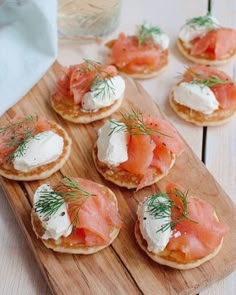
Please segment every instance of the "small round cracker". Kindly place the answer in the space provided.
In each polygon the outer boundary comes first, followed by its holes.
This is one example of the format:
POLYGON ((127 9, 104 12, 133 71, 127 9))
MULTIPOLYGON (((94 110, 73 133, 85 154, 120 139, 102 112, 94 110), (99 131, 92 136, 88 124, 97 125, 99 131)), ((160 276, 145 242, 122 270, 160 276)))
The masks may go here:
POLYGON ((71 122, 83 124, 85 124, 105 118, 109 116, 119 109, 122 103, 124 98, 124 94, 119 98, 111 105, 103 108, 98 109, 97 111, 93 111, 89 112, 83 111, 80 105, 70 104, 66 104, 62 101, 69 101, 65 98, 64 100, 62 99, 57 99, 57 98, 54 93, 51 97, 51 104, 54 110, 62 117, 67 120, 71 122))
MULTIPOLYGON (((98 159, 97 154, 97 146, 96 143, 92 151, 93 160, 96 168, 98 171, 104 178, 121 187, 125 187, 129 189, 137 188, 143 177, 142 175, 136 175, 122 169, 118 166, 119 167, 109 167, 107 164, 103 163, 98 159)), ((169 170, 171 169, 175 162, 175 156, 172 152, 171 154, 172 158, 172 161, 169 168, 166 172, 167 173, 160 173, 160 171, 156 169, 156 172, 152 175, 152 179, 150 181, 146 186, 151 185, 157 182, 161 179, 168 174, 169 170)))
POLYGON ((221 242, 217 248, 210 254, 202 258, 192 262, 188 263, 181 263, 177 262, 172 259, 168 259, 168 256, 162 256, 153 252, 149 251, 147 248, 147 242, 143 239, 139 226, 139 221, 137 220, 135 225, 135 229, 134 231, 137 242, 143 251, 145 251, 148 256, 153 260, 158 263, 162 265, 165 265, 176 269, 185 270, 194 268, 199 266, 205 262, 208 261, 217 255, 221 248, 223 243, 223 237, 221 241, 221 242))
POLYGON ((134 74, 134 73, 132 74, 120 71, 121 72, 126 75, 134 79, 140 80, 144 80, 153 78, 157 76, 163 72, 167 68, 168 64, 168 61, 166 64, 161 67, 162 68, 157 71, 155 71, 148 73, 142 73, 144 74, 138 73, 134 74))
MULTIPOLYGON (((44 245, 48 248, 53 250, 57 252, 65 253, 78 254, 90 254, 95 253, 109 246, 115 239, 118 236, 120 229, 121 226, 113 227, 110 232, 110 240, 108 244, 95 247, 89 246, 87 246, 83 244, 75 244, 73 245, 67 242, 65 237, 62 237, 57 240, 49 239, 47 240, 42 238, 43 234, 44 234, 45 230, 42 226, 41 222, 38 217, 34 210, 35 209, 32 209, 31 214, 31 221, 33 229, 37 237, 41 239, 44 245)), ((112 203, 113 201, 114 206, 118 207, 118 204, 116 196, 109 188, 103 185, 99 184, 96 185, 100 186, 103 190, 103 191, 110 200, 112 203)))
POLYGON ((189 108, 189 107, 182 105, 178 103, 174 100, 174 90, 176 86, 171 90, 169 97, 169 101, 170 105, 177 115, 181 118, 188 122, 190 122, 198 126, 216 126, 221 125, 228 122, 235 114, 236 112, 236 105, 229 109, 224 109, 220 108, 216 110, 211 114, 207 115, 189 108))
POLYGON ((235 56, 236 52, 236 48, 226 56, 219 60, 213 59, 209 59, 209 57, 205 54, 204 53, 198 56, 192 56, 190 53, 190 49, 189 49, 184 46, 184 42, 182 40, 178 39, 177 41, 177 45, 179 50, 182 54, 184 56, 191 61, 197 64, 209 65, 214 66, 219 66, 223 65, 227 63, 235 56))
POLYGON ((61 126, 54 122, 50 121, 48 121, 50 128, 51 131, 53 131, 63 138, 64 143, 62 152, 58 159, 52 162, 35 168, 27 172, 23 172, 15 169, 14 168, 13 164, 11 163, 4 162, 4 163, 0 165, 0 175, 1 175, 9 179, 21 181, 29 181, 43 179, 50 177, 51 175, 60 169, 61 169, 69 157, 71 149, 71 143, 72 143, 71 139, 67 133, 61 126))

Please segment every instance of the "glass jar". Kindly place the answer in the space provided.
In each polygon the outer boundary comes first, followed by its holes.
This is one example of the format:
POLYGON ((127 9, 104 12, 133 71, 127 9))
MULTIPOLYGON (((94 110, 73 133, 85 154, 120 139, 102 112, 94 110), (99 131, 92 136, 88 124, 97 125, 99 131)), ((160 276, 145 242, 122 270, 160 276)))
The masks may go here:
POLYGON ((58 0, 58 29, 59 37, 100 37, 112 32, 114 30, 115 30, 119 22, 120 13, 121 5, 121 0, 58 0))

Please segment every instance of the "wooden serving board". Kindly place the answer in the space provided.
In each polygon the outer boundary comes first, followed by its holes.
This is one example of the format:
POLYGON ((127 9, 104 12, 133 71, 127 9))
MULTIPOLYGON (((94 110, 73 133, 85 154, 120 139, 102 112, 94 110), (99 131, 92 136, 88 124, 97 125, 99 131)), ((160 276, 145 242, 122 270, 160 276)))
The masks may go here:
MULTIPOLYGON (((235 206, 213 177, 188 146, 184 152, 177 160, 169 175, 157 184, 139 191, 123 189, 104 180, 97 172, 92 161, 91 150, 97 136, 97 130, 105 121, 101 121, 86 125, 79 125, 65 121, 52 110, 49 101, 49 97, 55 85, 56 79, 61 68, 59 64, 55 63, 42 79, 23 99, 0 118, 0 126, 5 122, 6 118, 10 119, 16 115, 26 115, 36 113, 57 122, 66 129, 73 140, 72 152, 69 160, 60 171, 56 173, 47 180, 27 182, 18 182, 1 178, 1 182, 13 211, 43 273, 53 293, 60 294, 158 294, 166 295, 175 294, 195 294, 208 285, 224 277, 236 268, 236 211, 235 206), (210 261, 195 269, 186 271, 175 270, 155 263, 140 249, 135 240, 133 231, 136 218, 137 203, 149 194, 164 190, 167 184, 174 181, 190 189, 191 193, 208 201, 215 209, 220 220, 229 226, 230 231, 226 236, 220 253, 210 261), (120 212, 124 225, 119 235, 112 245, 102 251, 92 255, 75 255, 56 253, 46 248, 33 232, 30 220, 30 215, 32 204, 33 193, 39 185, 45 182, 54 185, 62 174, 69 176, 77 176, 87 178, 106 185, 112 189, 117 196, 120 212)), ((144 90, 139 83, 126 78, 127 88, 121 111, 125 112, 135 108, 147 113, 163 117, 164 115, 148 94, 144 90)), ((114 116, 120 116, 118 111, 114 116)))

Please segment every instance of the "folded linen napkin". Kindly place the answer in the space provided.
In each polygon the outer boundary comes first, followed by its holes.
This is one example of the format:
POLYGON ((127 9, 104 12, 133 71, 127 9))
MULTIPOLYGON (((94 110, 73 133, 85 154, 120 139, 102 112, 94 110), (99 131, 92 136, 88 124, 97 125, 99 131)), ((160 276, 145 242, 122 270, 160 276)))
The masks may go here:
POLYGON ((0 90, 0 115, 2 115, 6 110, 12 106, 30 90, 40 79, 52 64, 55 60, 57 53, 57 0, 0 0, 0 90))

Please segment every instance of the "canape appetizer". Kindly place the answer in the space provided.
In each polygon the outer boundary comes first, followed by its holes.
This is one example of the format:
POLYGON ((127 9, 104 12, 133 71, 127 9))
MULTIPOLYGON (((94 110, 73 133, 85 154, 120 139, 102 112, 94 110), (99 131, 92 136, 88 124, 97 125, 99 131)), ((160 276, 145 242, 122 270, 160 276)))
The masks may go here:
POLYGON ((111 190, 104 186, 89 180, 78 178, 72 178, 64 177, 57 186, 52 187, 47 184, 41 185, 36 191, 34 195, 34 202, 31 216, 31 220, 35 234, 40 238, 46 247, 58 252, 72 253, 77 254, 89 254, 97 252, 105 248, 112 243, 117 236, 120 230, 121 224, 116 196, 111 190))
POLYGON ((98 138, 93 150, 93 160, 98 171, 108 180, 122 187, 139 189, 152 184, 158 181, 166 175, 174 164, 176 156, 180 155, 184 148, 184 143, 173 126, 168 121, 154 116, 144 115, 139 112, 133 111, 125 115, 121 113, 122 117, 121 121, 113 120, 108 121, 99 129, 98 138))
POLYGON ((236 85, 232 79, 225 73, 212 67, 208 67, 203 65, 197 65, 187 68, 181 80, 173 89, 170 94, 169 101, 172 108, 180 117, 189 122, 202 126, 219 125, 228 121, 236 113, 236 85))
POLYGON ((167 187, 167 193, 154 194, 145 198, 143 202, 139 204, 137 213, 138 217, 135 227, 135 236, 137 241, 140 246, 152 259, 160 264, 166 265, 178 269, 190 269, 198 266, 214 257, 220 250, 222 246, 224 236, 228 230, 227 226, 219 222, 216 213, 211 205, 201 199, 190 196, 179 185, 172 184, 167 187))
POLYGON ((236 30, 229 28, 221 27, 217 20, 209 14, 197 17, 187 20, 180 30, 179 37, 177 42, 179 50, 185 57, 194 62, 199 64, 212 65, 219 65, 227 63, 236 53, 236 30))
POLYGON ((109 116, 119 108, 123 100, 124 96, 125 84, 124 80, 117 72, 116 68, 113 66, 104 66, 96 61, 85 60, 83 63, 64 68, 57 82, 54 93, 51 97, 51 102, 53 109, 65 119, 72 122, 79 123, 89 123, 109 116))
POLYGON ((135 78, 140 79, 146 79, 154 77, 165 69, 168 63, 169 45, 169 38, 160 28, 143 24, 138 27, 137 35, 127 36, 123 33, 120 33, 117 39, 106 43, 106 46, 111 50, 107 59, 107 63, 110 64, 115 65, 119 71, 135 78))
POLYGON ((65 130, 56 123, 42 118, 35 115, 27 115, 29 116, 8 121, 5 126, 0 128, 0 175, 10 179, 27 181, 47 178, 60 169, 69 157, 71 149, 71 139, 65 130))

